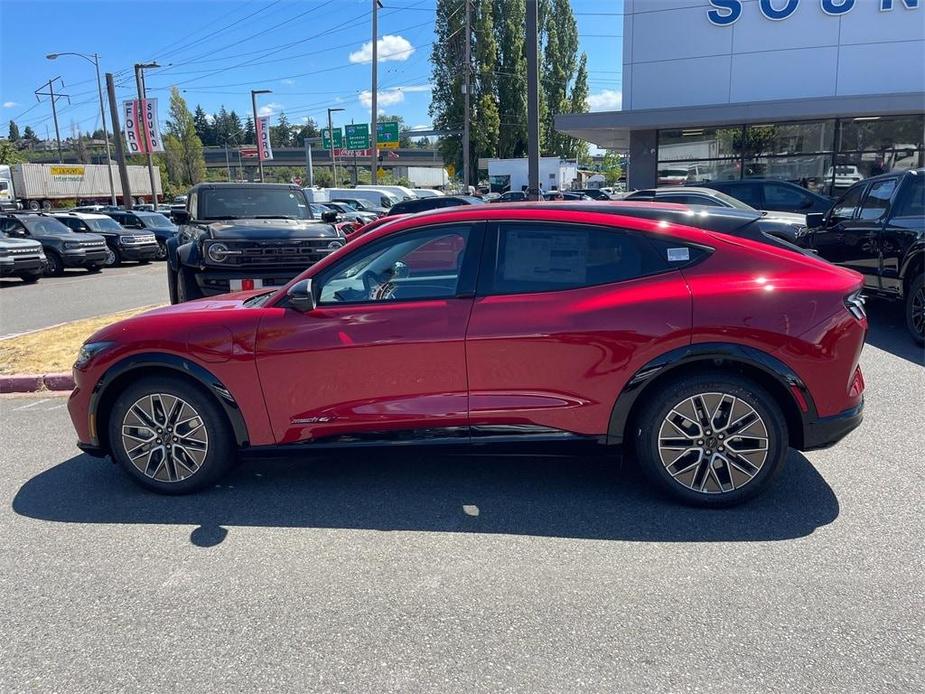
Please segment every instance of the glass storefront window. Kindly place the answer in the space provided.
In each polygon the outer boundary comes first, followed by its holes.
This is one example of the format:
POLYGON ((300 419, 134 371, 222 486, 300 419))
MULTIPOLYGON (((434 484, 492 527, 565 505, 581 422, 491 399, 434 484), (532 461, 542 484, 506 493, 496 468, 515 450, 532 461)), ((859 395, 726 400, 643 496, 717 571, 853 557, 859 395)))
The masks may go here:
POLYGON ((824 187, 827 172, 832 168, 832 154, 815 154, 803 156, 791 156, 763 157, 746 160, 744 178, 764 178, 773 179, 795 183, 815 192, 821 192, 824 187))
POLYGON ((741 138, 741 127, 729 128, 698 128, 663 130, 658 132, 658 158, 662 161, 693 160, 700 159, 733 158, 737 156, 741 138))
POLYGON ((791 155, 810 153, 823 153, 832 151, 834 143, 835 121, 831 120, 803 122, 751 125, 746 128, 743 148, 745 157, 766 155, 770 156, 791 155))
POLYGON ((925 148, 925 115, 915 115, 896 117, 864 117, 841 120, 841 134, 837 149, 842 152, 858 151, 867 152, 913 151, 925 148))

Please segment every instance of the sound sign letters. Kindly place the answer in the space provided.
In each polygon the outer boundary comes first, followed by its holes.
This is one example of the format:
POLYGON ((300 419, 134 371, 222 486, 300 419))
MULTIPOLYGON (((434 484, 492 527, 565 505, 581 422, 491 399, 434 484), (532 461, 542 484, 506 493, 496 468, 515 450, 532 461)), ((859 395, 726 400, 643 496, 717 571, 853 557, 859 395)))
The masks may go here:
MULTIPOLYGON (((718 26, 728 26, 734 24, 740 18, 743 11, 744 0, 709 0, 713 9, 708 10, 707 15, 710 22, 718 26)), ((789 18, 797 9, 801 0, 759 0, 757 4, 759 10, 764 17, 773 21, 779 21, 789 18)), ((856 0, 818 0, 819 7, 824 14, 831 16, 839 16, 850 12, 856 4, 856 0)), ((895 5, 901 4, 908 10, 918 9, 925 0, 876 0, 879 4, 879 11, 888 12, 893 10, 895 5)), ((811 0, 802 0, 806 2, 811 0)))

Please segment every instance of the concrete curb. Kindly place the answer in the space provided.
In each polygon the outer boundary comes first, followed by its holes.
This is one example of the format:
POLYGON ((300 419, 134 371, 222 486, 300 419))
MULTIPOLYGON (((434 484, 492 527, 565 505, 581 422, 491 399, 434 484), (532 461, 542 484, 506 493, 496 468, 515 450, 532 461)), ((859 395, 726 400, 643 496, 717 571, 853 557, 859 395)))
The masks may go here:
POLYGON ((0 393, 23 393, 43 391, 66 391, 73 390, 75 386, 71 373, 52 373, 41 375, 26 374, 22 375, 11 375, 0 376, 0 393))

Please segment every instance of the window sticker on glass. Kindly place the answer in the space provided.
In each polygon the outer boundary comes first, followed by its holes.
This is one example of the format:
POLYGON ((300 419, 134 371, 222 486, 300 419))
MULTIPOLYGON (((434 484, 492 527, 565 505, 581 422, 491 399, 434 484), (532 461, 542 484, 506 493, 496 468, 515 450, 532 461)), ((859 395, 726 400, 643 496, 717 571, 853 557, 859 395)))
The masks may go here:
POLYGON ((523 281, 532 282, 549 281, 570 284, 579 284, 585 282, 588 258, 587 235, 579 233, 552 233, 545 231, 512 230, 506 233, 503 278, 508 281, 523 281))
POLYGON ((669 262, 685 262, 690 260, 690 253, 689 248, 685 247, 679 248, 667 248, 667 258, 669 262))

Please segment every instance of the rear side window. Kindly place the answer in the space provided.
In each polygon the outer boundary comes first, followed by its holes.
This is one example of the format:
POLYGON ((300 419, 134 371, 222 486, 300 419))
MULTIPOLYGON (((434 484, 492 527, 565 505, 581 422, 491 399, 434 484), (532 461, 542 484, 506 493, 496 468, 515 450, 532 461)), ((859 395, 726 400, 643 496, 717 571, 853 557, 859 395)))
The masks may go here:
POLYGON ((798 209, 811 202, 807 196, 799 191, 784 185, 771 183, 773 184, 766 184, 764 190, 765 204, 768 208, 773 209, 778 206, 781 206, 789 208, 798 209))
POLYGON ((760 187, 754 183, 745 183, 743 184, 729 185, 727 186, 717 185, 716 188, 749 205, 760 210, 763 206, 763 202, 760 187))
POLYGON ((871 185, 860 211, 859 218, 865 220, 876 220, 882 218, 888 207, 897 183, 897 179, 892 178, 876 182, 871 185))
POLYGON ((714 200, 706 196, 702 196, 693 194, 673 194, 658 195, 656 199, 660 202, 666 202, 683 204, 688 205, 721 206, 714 200))
POLYGON ((896 206, 895 217, 921 217, 925 216, 925 176, 921 175, 913 175, 908 178, 906 184, 902 189, 896 206))
POLYGON ((634 233, 612 228, 548 223, 502 223, 487 248, 494 271, 484 279, 484 286, 479 289, 481 294, 508 294, 555 291, 624 281, 665 270, 667 265, 651 245, 634 233))

